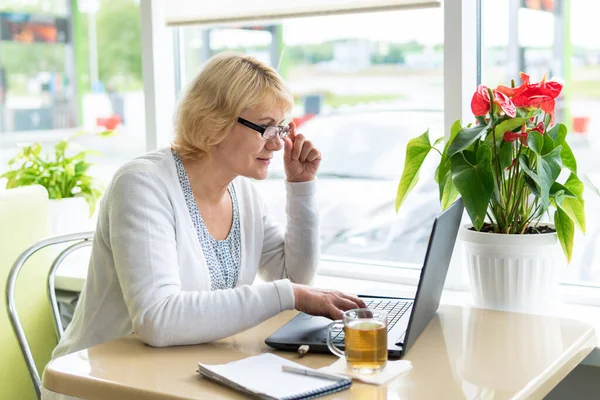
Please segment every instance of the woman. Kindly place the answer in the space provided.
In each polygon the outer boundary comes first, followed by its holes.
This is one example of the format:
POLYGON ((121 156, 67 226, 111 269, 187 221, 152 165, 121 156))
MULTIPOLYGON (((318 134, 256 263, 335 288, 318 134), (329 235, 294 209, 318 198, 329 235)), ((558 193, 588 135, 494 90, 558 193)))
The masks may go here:
POLYGON ((135 332, 141 340, 152 346, 169 346, 210 342, 243 331, 287 309, 294 309, 339 320, 344 310, 366 306, 359 298, 337 292, 320 290, 307 286, 314 276, 319 257, 318 215, 315 200, 315 177, 321 158, 320 152, 292 124, 280 126, 294 102, 275 70, 250 57, 225 52, 213 57, 193 82, 182 98, 176 119, 176 136, 171 147, 155 151, 129 162, 117 171, 102 201, 86 284, 73 319, 52 356, 57 357, 135 332), (287 227, 285 231, 270 215, 251 179, 266 179, 270 159, 283 147, 287 183, 287 227), (252 285, 257 273, 266 282, 252 285))

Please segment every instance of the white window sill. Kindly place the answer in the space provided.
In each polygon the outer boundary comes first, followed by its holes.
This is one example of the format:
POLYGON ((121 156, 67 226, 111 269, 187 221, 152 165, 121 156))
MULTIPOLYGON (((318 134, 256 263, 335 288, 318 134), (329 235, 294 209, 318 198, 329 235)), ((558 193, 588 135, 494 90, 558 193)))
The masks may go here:
POLYGON ((319 266, 318 272, 320 275, 333 276, 356 279, 366 281, 383 282, 388 283, 417 285, 420 277, 420 265, 406 263, 402 264, 375 264, 367 262, 354 261, 349 259, 322 257, 319 266))

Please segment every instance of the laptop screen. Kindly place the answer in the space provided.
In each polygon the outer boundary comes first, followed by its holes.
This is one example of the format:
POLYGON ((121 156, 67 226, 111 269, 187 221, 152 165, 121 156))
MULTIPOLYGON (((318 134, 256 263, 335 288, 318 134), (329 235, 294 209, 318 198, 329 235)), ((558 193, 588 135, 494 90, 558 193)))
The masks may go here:
POLYGON ((404 353, 410 348, 428 324, 437 311, 455 244, 463 212, 463 204, 461 198, 437 217, 434 221, 416 294, 413 307, 403 345, 404 353))

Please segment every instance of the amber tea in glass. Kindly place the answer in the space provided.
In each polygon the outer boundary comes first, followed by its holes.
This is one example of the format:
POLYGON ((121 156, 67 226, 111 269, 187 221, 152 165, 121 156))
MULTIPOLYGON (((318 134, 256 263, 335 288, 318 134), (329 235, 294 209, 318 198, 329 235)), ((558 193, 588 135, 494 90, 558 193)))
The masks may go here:
POLYGON ((330 325, 327 342, 330 349, 335 355, 346 358, 347 366, 354 371, 365 373, 371 373, 383 369, 387 362, 388 357, 387 344, 387 313, 384 311, 364 309, 348 310, 344 313, 343 320, 335 321, 330 325), (343 334, 339 325, 343 325, 343 329, 344 345, 345 351, 343 352, 334 346, 334 339, 339 339, 343 334))

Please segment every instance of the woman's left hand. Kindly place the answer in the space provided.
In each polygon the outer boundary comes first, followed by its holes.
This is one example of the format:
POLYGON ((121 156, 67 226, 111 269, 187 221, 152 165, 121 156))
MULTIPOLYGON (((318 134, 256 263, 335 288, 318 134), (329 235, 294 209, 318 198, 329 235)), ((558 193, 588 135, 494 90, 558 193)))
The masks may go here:
POLYGON ((296 133, 296 126, 293 121, 289 123, 290 128, 289 135, 283 139, 284 143, 284 164, 286 176, 288 182, 305 182, 314 179, 316 173, 319 167, 321 160, 321 154, 310 141, 306 139, 304 135, 296 133))

